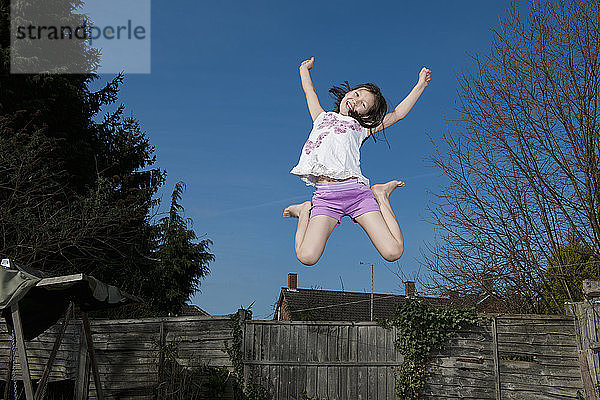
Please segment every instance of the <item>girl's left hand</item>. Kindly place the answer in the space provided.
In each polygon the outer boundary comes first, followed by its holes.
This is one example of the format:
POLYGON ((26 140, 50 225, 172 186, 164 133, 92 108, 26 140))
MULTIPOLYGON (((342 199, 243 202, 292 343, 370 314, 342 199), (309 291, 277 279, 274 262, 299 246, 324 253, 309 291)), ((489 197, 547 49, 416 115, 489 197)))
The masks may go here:
POLYGON ((418 85, 419 84, 421 84, 425 86, 426 87, 431 79, 431 71, 425 67, 423 67, 420 72, 419 75, 418 85))

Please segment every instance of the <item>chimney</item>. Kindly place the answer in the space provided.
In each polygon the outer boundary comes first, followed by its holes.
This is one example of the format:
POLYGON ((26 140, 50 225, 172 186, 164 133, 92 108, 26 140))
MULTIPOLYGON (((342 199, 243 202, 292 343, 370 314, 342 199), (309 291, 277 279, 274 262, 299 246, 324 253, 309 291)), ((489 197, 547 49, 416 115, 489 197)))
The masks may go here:
POLYGON ((288 289, 296 290, 297 288, 297 274, 295 273, 288 273, 288 289))
POLYGON ((415 295, 415 282, 413 281, 406 281, 405 284, 405 296, 408 297, 414 297, 415 295))
POLYGON ((484 293, 489 295, 493 293, 494 291, 494 276, 490 273, 485 272, 481 274, 481 288, 484 293))

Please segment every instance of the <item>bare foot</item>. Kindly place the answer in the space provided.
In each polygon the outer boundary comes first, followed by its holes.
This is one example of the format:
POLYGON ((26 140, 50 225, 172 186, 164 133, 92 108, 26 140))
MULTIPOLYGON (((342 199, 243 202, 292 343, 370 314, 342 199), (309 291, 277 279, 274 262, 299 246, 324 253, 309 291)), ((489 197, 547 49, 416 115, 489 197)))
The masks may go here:
POLYGON ((309 211, 312 205, 311 201, 306 201, 306 202, 299 204, 291 205, 284 209, 283 214, 284 217, 293 217, 298 218, 300 215, 304 210, 309 211))
POLYGON ((397 188, 405 186, 404 182, 396 180, 392 180, 384 184, 376 184, 371 187, 371 189, 375 197, 381 196, 385 196, 389 198, 392 192, 397 188))

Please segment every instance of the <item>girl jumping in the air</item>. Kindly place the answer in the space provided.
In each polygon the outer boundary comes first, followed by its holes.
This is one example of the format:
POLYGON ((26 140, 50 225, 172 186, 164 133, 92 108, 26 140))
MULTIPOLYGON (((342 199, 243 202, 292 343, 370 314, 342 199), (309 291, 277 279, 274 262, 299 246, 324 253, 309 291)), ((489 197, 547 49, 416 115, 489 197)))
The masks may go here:
POLYGON ((298 260, 307 265, 314 265, 323 253, 326 242, 343 215, 348 215, 364 229, 379 252, 387 261, 394 261, 400 258, 404 249, 403 237, 389 201, 389 196, 397 188, 405 185, 397 179, 384 184, 377 184, 369 188, 369 180, 362 175, 360 168, 360 147, 369 136, 403 119, 414 105, 431 79, 431 71, 424 67, 420 72, 417 84, 403 101, 391 112, 387 114, 387 104, 378 87, 369 83, 350 88, 348 84, 343 87, 334 87, 328 91, 337 99, 334 111, 325 113, 319 102, 309 72, 314 62, 314 57, 300 64, 301 81, 313 123, 313 128, 303 148, 298 165, 290 173, 300 176, 307 184, 317 186, 311 201, 288 206, 282 216, 299 218, 295 239, 295 249, 298 260))

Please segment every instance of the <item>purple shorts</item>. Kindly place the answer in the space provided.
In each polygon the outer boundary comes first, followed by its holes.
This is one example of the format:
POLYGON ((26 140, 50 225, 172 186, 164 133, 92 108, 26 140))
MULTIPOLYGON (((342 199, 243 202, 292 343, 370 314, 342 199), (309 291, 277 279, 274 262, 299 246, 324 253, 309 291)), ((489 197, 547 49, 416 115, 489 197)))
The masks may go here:
POLYGON ((340 220, 343 216, 348 215, 356 222, 355 218, 367 212, 380 210, 379 206, 372 193, 369 187, 355 179, 351 179, 346 181, 338 182, 316 183, 316 189, 312 198, 312 206, 310 216, 321 215, 326 215, 335 218, 340 225, 340 220))

